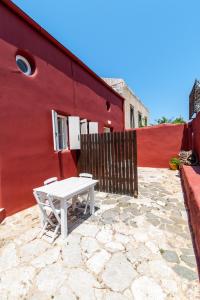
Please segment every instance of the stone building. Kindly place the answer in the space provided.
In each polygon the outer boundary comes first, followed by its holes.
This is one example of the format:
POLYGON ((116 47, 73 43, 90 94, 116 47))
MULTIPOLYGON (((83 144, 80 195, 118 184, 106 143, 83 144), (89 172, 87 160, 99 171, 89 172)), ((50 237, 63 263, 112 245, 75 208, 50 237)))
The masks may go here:
POLYGON ((103 78, 109 85, 125 98, 124 106, 125 122, 125 128, 127 129, 132 128, 136 128, 140 127, 147 126, 149 121, 149 111, 146 107, 141 101, 128 86, 123 79, 113 78, 103 78))
POLYGON ((195 81, 190 94, 189 97, 189 119, 191 119, 195 117, 195 113, 197 115, 198 112, 200 112, 200 82, 199 80, 195 80, 195 81))

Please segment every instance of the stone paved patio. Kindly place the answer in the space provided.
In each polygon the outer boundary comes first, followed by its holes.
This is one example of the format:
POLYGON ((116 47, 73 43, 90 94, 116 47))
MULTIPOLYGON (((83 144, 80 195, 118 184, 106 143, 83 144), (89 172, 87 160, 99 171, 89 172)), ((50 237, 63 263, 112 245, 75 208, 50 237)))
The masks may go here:
POLYGON ((0 299, 55 299, 72 300, 76 299, 87 300, 128 300, 133 299, 137 300, 184 299, 191 300, 200 299, 199 284, 195 260, 178 173, 163 169, 139 168, 139 198, 135 199, 130 197, 100 193, 96 193, 97 204, 99 208, 96 212, 94 217, 90 217, 84 220, 83 215, 70 218, 70 233, 68 238, 64 243, 59 237, 54 245, 50 245, 45 239, 37 239, 39 224, 37 207, 33 207, 8 218, 0 227, 0 299))

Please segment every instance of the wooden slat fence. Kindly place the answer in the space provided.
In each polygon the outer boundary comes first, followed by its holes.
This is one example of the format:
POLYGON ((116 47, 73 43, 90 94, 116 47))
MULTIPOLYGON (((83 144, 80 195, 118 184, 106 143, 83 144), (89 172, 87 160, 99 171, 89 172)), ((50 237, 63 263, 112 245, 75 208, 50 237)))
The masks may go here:
POLYGON ((79 160, 79 172, 85 172, 93 174, 94 178, 100 180, 96 188, 97 190, 110 193, 123 194, 137 197, 138 193, 137 157, 137 150, 136 131, 129 131, 127 132, 120 132, 96 134, 85 135, 81 135, 81 148, 79 160))

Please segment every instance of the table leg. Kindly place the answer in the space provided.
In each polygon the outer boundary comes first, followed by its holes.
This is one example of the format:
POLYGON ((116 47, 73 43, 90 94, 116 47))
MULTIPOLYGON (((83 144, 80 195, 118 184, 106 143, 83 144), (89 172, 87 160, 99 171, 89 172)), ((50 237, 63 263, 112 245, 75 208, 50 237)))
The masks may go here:
POLYGON ((89 191, 90 201, 90 214, 94 214, 94 187, 91 187, 89 191))
POLYGON ((68 238, 67 237, 68 233, 67 220, 67 201, 65 200, 61 200, 61 235, 62 239, 68 238))

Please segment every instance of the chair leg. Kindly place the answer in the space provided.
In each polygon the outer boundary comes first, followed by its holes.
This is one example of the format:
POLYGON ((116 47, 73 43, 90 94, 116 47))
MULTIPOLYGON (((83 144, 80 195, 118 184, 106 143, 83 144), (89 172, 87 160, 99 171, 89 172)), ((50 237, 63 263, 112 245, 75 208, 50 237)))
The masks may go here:
POLYGON ((60 224, 58 224, 55 229, 51 242, 52 243, 53 243, 57 235, 58 231, 60 227, 60 224))
POLYGON ((39 235, 39 238, 41 238, 44 234, 48 224, 48 222, 45 222, 45 223, 39 235))

